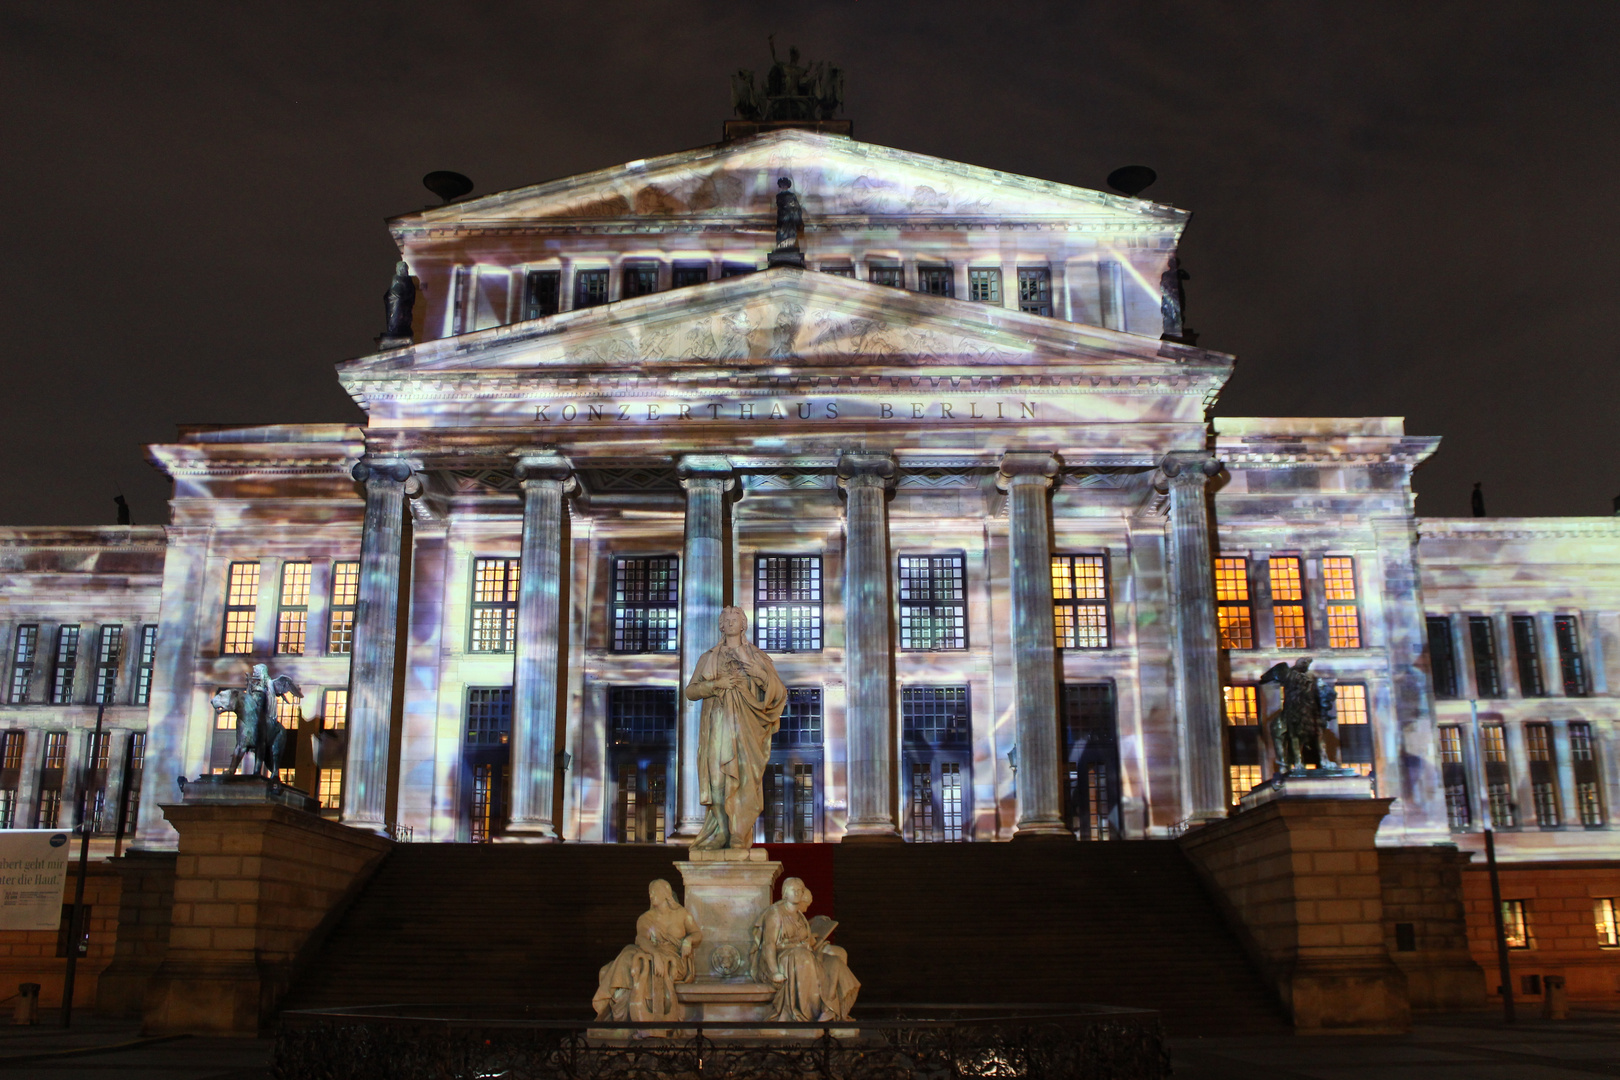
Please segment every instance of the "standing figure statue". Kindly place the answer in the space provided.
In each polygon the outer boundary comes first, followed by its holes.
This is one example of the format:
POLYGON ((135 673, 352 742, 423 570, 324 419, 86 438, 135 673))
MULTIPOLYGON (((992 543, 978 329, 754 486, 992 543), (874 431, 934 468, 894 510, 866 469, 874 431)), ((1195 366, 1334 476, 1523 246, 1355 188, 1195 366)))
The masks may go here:
POLYGON ((754 925, 751 959, 753 981, 775 988, 771 1019, 786 1022, 812 1022, 849 1019, 861 985, 849 970, 846 951, 826 940, 837 924, 821 915, 811 922, 804 914, 813 896, 799 877, 784 881, 781 899, 765 910, 754 925))
POLYGON ((788 693, 768 656, 746 640, 748 617, 739 607, 724 607, 719 622, 722 641, 700 656, 684 694, 688 700, 702 701, 698 761, 700 802, 707 808, 704 826, 692 846, 700 850, 751 847, 757 819, 763 808, 763 776, 788 693))
POLYGON ((1322 737, 1336 710, 1336 691, 1308 671, 1312 661, 1309 657, 1297 659, 1291 667, 1284 662, 1277 663, 1262 676, 1259 684, 1276 683, 1283 689, 1283 705, 1270 724, 1278 772, 1284 774, 1304 769, 1307 758, 1315 757, 1320 763, 1326 763, 1322 737))
POLYGON ((684 1008, 678 999, 677 986, 695 978, 693 954, 704 937, 691 913, 676 901, 670 882, 659 878, 649 883, 649 909, 637 918, 635 942, 624 947, 614 960, 600 969, 599 986, 591 1002, 598 1019, 641 1023, 684 1019, 684 1008))
POLYGON ((210 701, 216 713, 233 712, 237 718, 237 739, 229 770, 230 774, 235 774, 246 752, 252 750, 255 756, 255 775, 264 775, 275 781, 287 732, 277 717, 276 701, 285 695, 300 700, 303 695, 296 682, 284 675, 271 678, 266 664, 254 664, 251 669, 246 688, 220 690, 210 701))
POLYGON ((779 192, 776 197, 776 251, 797 251, 799 247, 799 238, 803 225, 803 210, 799 199, 791 189, 792 183, 788 177, 781 177, 778 181, 779 192))
POLYGON ((1190 279, 1190 274, 1181 268, 1178 257, 1171 254, 1166 268, 1161 277, 1161 312, 1163 324, 1162 338, 1180 341, 1184 334, 1185 311, 1185 296, 1183 282, 1190 279))
POLYGON ((400 259, 396 264, 394 276, 385 294, 386 323, 382 337, 384 341, 409 342, 413 335, 412 323, 416 289, 406 261, 400 259))

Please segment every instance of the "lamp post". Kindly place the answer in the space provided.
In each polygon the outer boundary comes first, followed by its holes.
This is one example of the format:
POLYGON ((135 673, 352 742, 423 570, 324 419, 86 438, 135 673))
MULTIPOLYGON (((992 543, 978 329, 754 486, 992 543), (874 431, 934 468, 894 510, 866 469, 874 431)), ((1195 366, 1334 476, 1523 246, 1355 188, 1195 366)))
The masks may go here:
POLYGON ((1494 823, 1480 749, 1477 699, 1470 698, 1470 732, 1472 756, 1478 776, 1475 803, 1480 813, 1488 871, 1503 1009, 1504 1024, 1515 1022, 1515 1012, 1509 955, 1494 842, 1494 823))
POLYGON ((101 743, 105 703, 98 706, 95 730, 87 756, 81 795, 80 812, 81 847, 74 903, 70 914, 69 937, 61 1016, 64 1029, 71 1026, 77 960, 82 936, 83 918, 83 904, 91 828, 93 790, 97 758, 101 743))

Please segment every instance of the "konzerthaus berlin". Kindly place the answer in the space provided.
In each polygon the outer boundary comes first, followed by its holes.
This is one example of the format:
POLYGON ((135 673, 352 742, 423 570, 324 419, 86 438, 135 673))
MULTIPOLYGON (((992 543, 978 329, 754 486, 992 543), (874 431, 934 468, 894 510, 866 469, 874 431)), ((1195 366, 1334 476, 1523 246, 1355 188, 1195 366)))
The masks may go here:
MULTIPOLYGON (((366 423, 188 427, 149 456, 173 481, 172 522, 163 527, 4 530, 2 606, 7 663, 1 808, 6 826, 68 825, 88 754, 96 753, 95 827, 109 838, 127 825, 139 849, 172 848, 175 781, 226 766, 236 736, 209 698, 262 662, 304 690, 283 714, 299 731, 281 772, 345 822, 426 842, 516 839, 642 844, 693 835, 703 818, 695 783, 698 706, 678 692, 727 605, 740 606, 791 692, 767 776, 766 841, 996 841, 1056 832, 1087 841, 1172 836, 1219 816, 1263 776, 1264 722, 1277 703, 1261 674, 1304 655, 1338 688, 1337 756, 1391 803, 1380 846, 1478 845, 1482 805, 1492 809, 1504 860, 1525 864, 1616 859, 1620 651, 1620 520, 1605 518, 1430 520, 1416 516, 1410 475, 1440 444, 1393 417, 1232 418, 1218 409, 1233 358, 1164 337, 1161 289, 1189 215, 1174 208, 863 143, 813 126, 781 129, 400 216, 389 227, 418 288, 413 339, 336 365, 366 423), (780 178, 802 201, 804 267, 770 265, 780 178), (93 750, 89 733, 102 700, 114 735, 93 750)), ((1613 884, 1581 925, 1612 945, 1613 884)))

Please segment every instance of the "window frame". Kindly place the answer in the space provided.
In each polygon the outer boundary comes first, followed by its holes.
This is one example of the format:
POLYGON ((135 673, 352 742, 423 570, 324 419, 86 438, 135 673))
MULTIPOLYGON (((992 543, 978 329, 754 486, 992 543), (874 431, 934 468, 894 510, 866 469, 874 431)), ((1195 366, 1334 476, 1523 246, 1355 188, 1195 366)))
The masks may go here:
POLYGON ((972 689, 970 684, 919 683, 901 686, 899 703, 901 738, 903 835, 908 841, 953 843, 972 841, 972 689), (938 739, 918 732, 916 711, 907 707, 938 693, 945 721, 938 739), (918 791, 916 785, 918 771, 926 771, 928 783, 926 825, 929 836, 917 836, 918 791), (946 805, 947 775, 955 776, 956 796, 953 805, 946 805), (960 709, 950 709, 948 694, 960 693, 960 709), (960 732, 952 721, 959 718, 960 732))
POLYGON ((262 567, 258 560, 238 560, 228 563, 220 645, 220 656, 242 656, 253 655, 256 649, 256 624, 258 600, 262 586, 262 567), (239 587, 237 579, 238 569, 246 576, 251 569, 251 593, 245 580, 239 587), (233 647, 233 642, 239 646, 242 641, 241 632, 244 623, 246 627, 246 648, 233 647), (242 603, 241 598, 250 595, 252 603, 242 603))
POLYGON ((807 653, 822 652, 825 640, 824 607, 825 601, 823 556, 819 553, 807 554, 760 552, 755 555, 753 627, 756 647, 770 653, 807 653), (798 563, 814 563, 813 596, 793 596, 798 590, 796 569, 798 563), (787 563, 784 568, 788 583, 785 590, 767 587, 768 564, 779 561, 787 563), (812 644, 798 645, 796 620, 810 618, 804 629, 814 638, 812 644), (766 632, 779 629, 786 633, 787 647, 771 647, 766 632), (771 617, 779 612, 786 613, 787 624, 780 628, 771 625, 771 617), (783 590, 788 595, 773 595, 783 590))
POLYGON ((1499 699, 1503 696, 1500 672, 1499 649, 1496 633, 1496 620, 1490 615, 1469 615, 1469 642, 1475 680, 1476 698, 1499 699))
POLYGON ((155 657, 158 629, 158 624, 142 624, 141 629, 140 642, 138 647, 136 676, 132 694, 132 704, 139 706, 149 706, 155 667, 155 657))
POLYGON ((52 677, 48 704, 57 705, 74 705, 74 684, 76 680, 82 632, 82 625, 65 623, 57 627, 57 643, 53 658, 52 677))
POLYGON ((561 304, 560 285, 562 272, 556 268, 527 268, 524 273, 523 298, 523 311, 525 321, 548 317, 559 313, 561 304))
POLYGON ((709 261, 691 260, 676 260, 672 263, 671 276, 671 291, 709 283, 711 267, 709 261), (695 280, 681 280, 694 275, 702 275, 695 280))
POLYGON ((1055 310, 1052 283, 1051 265, 1021 265, 1016 268, 1018 291, 1018 305, 1020 312, 1045 317, 1053 317, 1055 310))
POLYGON ((309 560, 284 560, 281 566, 278 591, 277 619, 273 655, 302 656, 308 651, 308 618, 310 591, 313 578, 313 562, 309 560), (289 588, 295 601, 289 603, 289 588), (296 650, 290 647, 295 638, 297 646, 296 650), (302 598, 301 604, 296 599, 300 594, 302 598))
POLYGON ((334 560, 332 564, 326 642, 326 654, 331 655, 352 655, 361 575, 361 560, 334 560))
POLYGON ((1512 633, 1520 694, 1521 698, 1540 698, 1550 696, 1547 686, 1540 655, 1540 637, 1536 616, 1532 614, 1510 615, 1510 626, 1512 633))
POLYGON ((1111 649, 1114 644, 1112 621, 1111 568, 1108 552, 1055 553, 1051 556, 1054 614, 1054 639, 1056 648, 1061 650, 1092 651, 1111 649), (1101 588, 1101 596, 1079 596, 1081 577, 1076 571, 1080 560, 1094 560, 1099 572, 1097 579, 1101 588), (1082 613, 1088 611, 1101 613, 1101 644, 1080 644, 1085 626, 1082 613), (1059 564, 1065 565, 1067 585, 1060 587, 1059 564), (1065 612, 1073 613, 1069 623, 1073 630, 1072 636, 1065 632, 1065 612), (1077 595, 1059 596, 1060 591, 1067 591, 1077 595), (1073 637, 1075 644, 1065 644, 1068 637, 1073 637))
POLYGON ((99 627, 91 699, 92 704, 116 704, 119 671, 123 657, 123 624, 109 623, 99 627))
POLYGON ((1579 616, 1566 613, 1553 615, 1555 645, 1559 656, 1560 676, 1564 697, 1586 697, 1590 689, 1584 656, 1580 646, 1579 616))
POLYGON ((1248 555, 1220 555, 1211 560, 1216 612, 1217 648, 1237 651, 1253 651, 1258 645, 1255 632, 1253 612, 1253 588, 1250 580, 1251 560, 1248 555), (1231 632, 1232 627, 1246 631, 1246 640, 1234 636, 1231 632), (1241 585, 1241 595, 1231 595, 1233 584, 1241 585), (1227 621, 1227 612, 1239 617, 1230 625, 1227 621))
POLYGON ((1325 616, 1328 630, 1327 646, 1331 649, 1359 649, 1365 647, 1359 608, 1359 582, 1357 557, 1349 555, 1323 555, 1320 564, 1325 616), (1346 625, 1355 637, 1353 641, 1343 640, 1342 635, 1346 625), (1331 572, 1343 569, 1343 574, 1331 572))
POLYGON ((615 554, 610 556, 609 597, 607 630, 607 644, 610 652, 623 655, 648 654, 674 654, 679 652, 681 625, 681 556, 667 553, 615 554), (629 589, 624 572, 633 564, 642 564, 642 580, 640 589, 629 589), (654 562, 668 589, 660 589, 661 599, 653 600, 654 562), (654 624, 650 616, 656 612, 665 614, 664 621, 654 624), (655 631, 662 640, 658 647, 646 647, 653 643, 655 631), (631 613, 642 613, 638 619, 632 620, 627 617, 631 613), (631 597, 633 591, 640 600, 631 597))
POLYGON ((997 307, 1004 306, 1002 283, 1002 269, 998 266, 970 266, 968 268, 968 301, 982 303, 997 307))
POLYGON ((575 267, 573 274, 573 310, 582 310, 593 307, 602 306, 611 302, 611 271, 609 267, 575 267), (600 282, 600 299, 591 299, 597 292, 595 285, 600 282))
POLYGON ((1445 615, 1425 615, 1426 637, 1430 655, 1431 677, 1435 698, 1454 699, 1460 697, 1460 686, 1451 618, 1445 615))
POLYGON ((623 260, 620 267, 621 281, 621 299, 628 299, 660 293, 661 262, 656 259, 636 258, 623 260), (650 287, 642 288, 646 281, 650 274, 650 287))
POLYGON ((964 652, 971 646, 968 631, 968 583, 965 551, 951 552, 930 552, 914 554, 896 553, 895 601, 897 609, 897 637, 901 652, 964 652), (959 574, 959 598, 941 599, 935 596, 937 575, 934 564, 952 559, 959 574), (930 631, 929 645, 906 644, 910 640, 915 640, 916 628, 911 623, 920 615, 926 620, 923 625, 934 628, 942 615, 947 619, 947 631, 943 636, 930 631), (908 563, 927 562, 928 597, 907 597, 916 567, 908 563), (953 643, 937 644, 941 636, 950 638, 953 643), (949 622, 953 617, 955 622, 953 627, 949 622))
POLYGON ((11 654, 12 661, 7 692, 7 702, 14 705, 27 704, 39 662, 39 646, 41 625, 37 623, 19 623, 12 644, 11 654))
POLYGON ((474 555, 471 564, 467 649, 468 655, 515 655, 517 636, 518 607, 521 584, 521 561, 519 557, 498 555, 486 556, 474 555), (483 569, 500 567, 500 599, 480 599, 481 591, 487 583, 481 576, 483 569), (491 641, 489 625, 481 625, 480 616, 498 615, 499 648, 481 647, 491 641))
POLYGON ((867 264, 867 282, 877 285, 904 290, 906 277, 903 263, 869 260, 867 264))
POLYGON ((948 263, 918 263, 916 270, 916 287, 914 291, 920 294, 954 299, 954 267, 948 263))
MULTIPOLYGON (((1352 769, 1365 776, 1373 776, 1376 770, 1376 740, 1373 721, 1372 700, 1368 685, 1364 682, 1341 681, 1335 683, 1335 709, 1337 732, 1340 744, 1339 755, 1341 766, 1352 769), (1364 729, 1365 747, 1346 747, 1346 727, 1353 729, 1364 729), (1352 752, 1365 756, 1365 760, 1350 760, 1347 755, 1352 752), (1347 715, 1360 715, 1361 720, 1346 720, 1347 715)), ((1360 742, 1363 736, 1358 732, 1356 742, 1360 742)))
POLYGON ((1527 900, 1503 898, 1501 902, 1502 912, 1503 936, 1510 950, 1530 950, 1533 946, 1527 900))
POLYGON ((1309 649, 1311 637, 1305 584, 1306 580, 1304 558, 1299 555, 1270 555, 1267 560, 1267 579, 1269 587, 1274 648, 1281 650, 1309 649), (1298 635, 1291 633, 1285 638, 1282 627, 1285 613, 1293 620, 1297 620, 1298 635))
POLYGON ((1237 806, 1242 796, 1265 781, 1265 759, 1261 736, 1258 684, 1247 682, 1233 682, 1222 685, 1222 717, 1225 734, 1227 769, 1227 785, 1230 805, 1237 806))

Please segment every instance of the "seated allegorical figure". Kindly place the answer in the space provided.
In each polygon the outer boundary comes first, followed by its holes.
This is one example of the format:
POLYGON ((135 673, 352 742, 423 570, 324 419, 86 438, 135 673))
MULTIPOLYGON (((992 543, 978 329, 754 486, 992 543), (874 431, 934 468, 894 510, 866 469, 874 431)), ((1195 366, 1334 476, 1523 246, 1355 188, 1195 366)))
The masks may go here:
POLYGON ((670 882, 659 878, 649 883, 650 908, 637 918, 635 942, 624 947, 614 960, 600 969, 599 987, 591 1002, 599 1020, 646 1022, 683 1019, 683 1007, 677 997, 676 986, 694 979, 693 953, 703 937, 691 913, 676 901, 670 882))
POLYGON ((800 878, 788 878, 782 886, 782 899, 768 907, 756 922, 753 930, 752 973, 755 982, 776 987, 771 1019, 778 1021, 813 1022, 827 1020, 848 1020, 861 985, 848 968, 846 951, 826 940, 837 924, 823 915, 808 921, 804 914, 813 897, 800 878))

